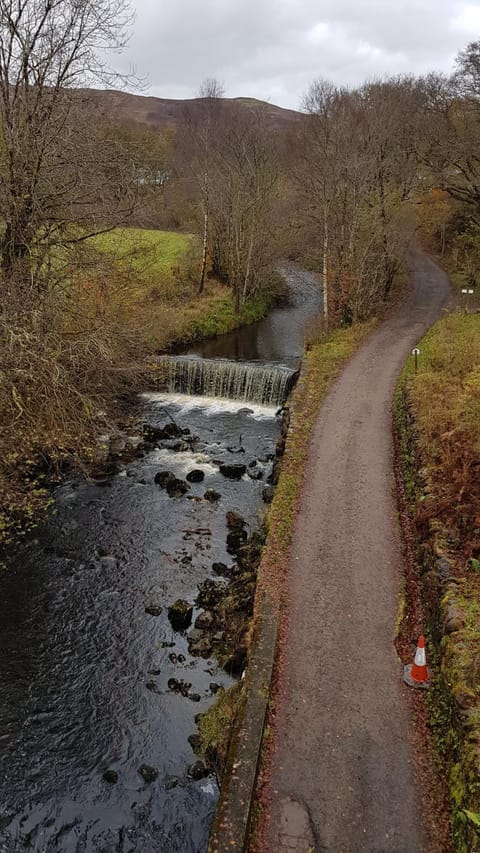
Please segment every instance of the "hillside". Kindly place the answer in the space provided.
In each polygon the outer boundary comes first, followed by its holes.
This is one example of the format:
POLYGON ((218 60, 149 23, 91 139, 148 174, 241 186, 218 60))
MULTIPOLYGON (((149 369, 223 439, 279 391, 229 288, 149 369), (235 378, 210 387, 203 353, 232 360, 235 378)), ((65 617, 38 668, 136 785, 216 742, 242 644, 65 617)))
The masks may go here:
MULTIPOLYGON (((208 99, 199 98, 186 100, 159 98, 150 96, 145 96, 110 90, 92 90, 83 90, 88 97, 93 97, 100 105, 106 116, 117 123, 131 125, 144 125, 155 130, 163 130, 168 127, 177 127, 184 122, 187 110, 200 115, 208 99)), ((222 99, 225 106, 241 104, 246 111, 261 110, 265 113, 273 128, 277 129, 289 127, 297 118, 299 113, 266 102, 248 98, 222 99)))

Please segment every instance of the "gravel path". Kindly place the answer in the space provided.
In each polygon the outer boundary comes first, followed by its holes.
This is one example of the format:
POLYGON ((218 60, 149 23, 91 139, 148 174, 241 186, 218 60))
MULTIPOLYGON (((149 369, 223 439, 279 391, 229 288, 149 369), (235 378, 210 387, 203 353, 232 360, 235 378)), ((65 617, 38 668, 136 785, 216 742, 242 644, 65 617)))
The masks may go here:
POLYGON ((391 400, 398 372, 426 328, 436 320, 450 299, 447 277, 427 256, 415 249, 411 258, 413 289, 408 301, 371 336, 340 376, 322 408, 313 433, 306 479, 295 531, 291 563, 289 603, 280 671, 271 773, 265 794, 267 811, 265 851, 306 851, 312 848, 330 853, 415 853, 428 850, 421 819, 421 791, 416 788, 409 730, 411 723, 401 678, 402 670, 393 645, 402 570, 402 557, 393 490, 391 420, 391 400))

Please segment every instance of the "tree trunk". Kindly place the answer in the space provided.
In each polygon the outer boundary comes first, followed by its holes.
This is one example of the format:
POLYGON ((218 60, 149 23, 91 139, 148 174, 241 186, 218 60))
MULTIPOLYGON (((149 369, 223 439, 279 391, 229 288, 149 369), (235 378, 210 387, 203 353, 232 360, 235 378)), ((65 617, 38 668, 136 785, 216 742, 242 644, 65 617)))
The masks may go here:
POLYGON ((328 279, 328 259, 329 245, 328 222, 327 211, 325 208, 324 217, 324 229, 323 252, 323 268, 322 272, 323 292, 323 308, 325 329, 328 329, 329 319, 328 279))
POLYGON ((205 175, 204 222, 203 241, 202 260, 200 278, 198 290, 199 295, 203 294, 206 274, 207 258, 208 237, 209 217, 209 199, 208 176, 208 172, 205 175))

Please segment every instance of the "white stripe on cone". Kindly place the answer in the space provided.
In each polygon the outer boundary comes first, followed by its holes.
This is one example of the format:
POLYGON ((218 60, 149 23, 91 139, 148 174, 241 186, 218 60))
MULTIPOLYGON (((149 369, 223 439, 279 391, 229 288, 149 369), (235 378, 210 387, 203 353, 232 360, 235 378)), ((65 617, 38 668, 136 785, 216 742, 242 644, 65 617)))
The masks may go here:
POLYGON ((426 657, 425 648, 423 647, 417 647, 415 657, 415 664, 418 666, 422 666, 422 667, 426 665, 426 657))

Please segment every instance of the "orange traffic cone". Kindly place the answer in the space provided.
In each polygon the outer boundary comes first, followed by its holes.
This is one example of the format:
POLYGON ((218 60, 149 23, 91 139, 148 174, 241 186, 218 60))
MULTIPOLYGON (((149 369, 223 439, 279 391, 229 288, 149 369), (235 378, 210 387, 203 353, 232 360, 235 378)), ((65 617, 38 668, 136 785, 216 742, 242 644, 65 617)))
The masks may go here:
POLYGON ((406 665, 404 668, 404 681, 410 686, 418 688, 427 689, 430 685, 430 672, 426 665, 425 642, 424 637, 420 635, 413 664, 406 665))

